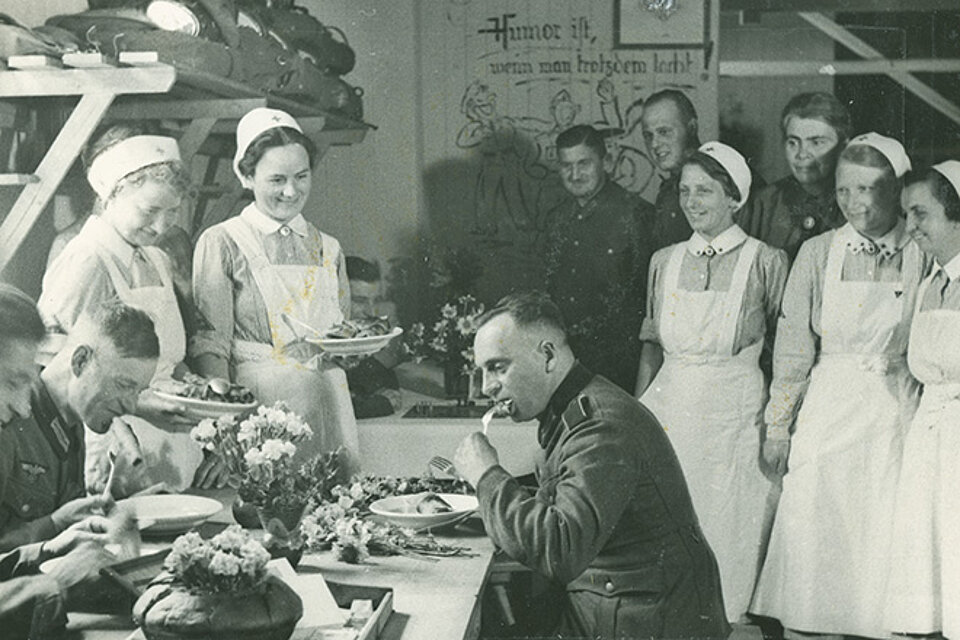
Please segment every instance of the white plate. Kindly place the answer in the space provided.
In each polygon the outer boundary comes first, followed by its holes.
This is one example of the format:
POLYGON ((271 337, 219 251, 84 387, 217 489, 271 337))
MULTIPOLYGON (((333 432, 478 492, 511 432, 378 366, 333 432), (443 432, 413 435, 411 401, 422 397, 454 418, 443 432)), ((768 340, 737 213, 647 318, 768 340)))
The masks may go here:
POLYGON ((388 497, 373 502, 370 506, 370 512, 392 523, 417 530, 421 530, 449 525, 465 518, 474 512, 479 505, 476 497, 467 495, 442 493, 436 494, 454 508, 452 512, 429 514, 416 513, 416 505, 427 493, 409 495, 388 497))
POLYGON ((118 506, 131 510, 138 523, 150 523, 140 529, 146 534, 164 533, 180 533, 200 524, 223 509, 223 505, 217 500, 199 496, 176 494, 152 495, 131 497, 117 502, 118 506))
POLYGON ((168 393, 155 389, 150 390, 160 398, 168 401, 182 404, 189 415, 205 418, 215 418, 227 414, 238 414, 257 407, 259 403, 255 401, 248 403, 239 403, 223 402, 190 398, 168 393))
POLYGON ((329 337, 305 338, 306 341, 316 344, 323 350, 333 355, 352 356, 371 355, 383 349, 394 338, 402 334, 404 329, 395 326, 388 334, 355 338, 335 338, 329 337))

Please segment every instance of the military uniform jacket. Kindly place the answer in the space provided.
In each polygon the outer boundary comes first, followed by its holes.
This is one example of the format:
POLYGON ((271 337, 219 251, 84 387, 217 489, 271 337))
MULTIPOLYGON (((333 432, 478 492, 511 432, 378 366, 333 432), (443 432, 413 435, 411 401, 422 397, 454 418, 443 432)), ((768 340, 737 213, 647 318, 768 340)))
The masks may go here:
POLYGON ((82 424, 70 424, 60 413, 41 381, 34 392, 31 401, 32 416, 16 420, 5 427, 0 434, 0 552, 22 545, 51 538, 59 533, 50 516, 58 507, 85 494, 83 471, 84 455, 82 424))
POLYGON ((702 537, 679 464, 664 431, 653 416, 636 399, 577 363, 556 391, 540 420, 538 438, 546 458, 537 471, 539 488, 533 496, 499 465, 487 471, 478 483, 477 492, 484 524, 492 540, 514 559, 566 586, 571 608, 582 623, 577 632, 606 637, 674 636, 719 637, 728 634, 715 558, 702 537), (617 621, 596 616, 598 596, 600 600, 619 599, 619 605, 603 608, 617 621))
POLYGON ((42 558, 39 542, 0 555, 0 637, 10 640, 25 638, 33 639, 58 637, 66 623, 64 596, 56 580, 46 575, 33 575, 42 558))

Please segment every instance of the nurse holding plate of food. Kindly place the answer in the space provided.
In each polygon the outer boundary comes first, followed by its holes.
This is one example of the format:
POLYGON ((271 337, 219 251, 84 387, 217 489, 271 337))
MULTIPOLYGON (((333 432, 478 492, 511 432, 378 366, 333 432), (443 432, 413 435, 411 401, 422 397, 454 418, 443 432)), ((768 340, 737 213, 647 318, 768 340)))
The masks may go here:
POLYGON ((228 378, 249 388, 262 404, 283 400, 311 426, 315 436, 297 451, 309 455, 342 447, 341 471, 348 475, 358 470, 359 441, 345 372, 322 353, 319 346, 302 338, 309 333, 302 324, 322 332, 342 322, 349 315, 350 297, 344 257, 338 240, 322 232, 304 218, 303 210, 311 191, 312 172, 318 153, 294 118, 282 111, 260 107, 247 113, 238 123, 234 171, 244 187, 253 192, 254 199, 240 214, 206 230, 200 237, 195 251, 193 285, 196 304, 213 328, 193 335, 188 349, 199 371, 207 376, 228 378))

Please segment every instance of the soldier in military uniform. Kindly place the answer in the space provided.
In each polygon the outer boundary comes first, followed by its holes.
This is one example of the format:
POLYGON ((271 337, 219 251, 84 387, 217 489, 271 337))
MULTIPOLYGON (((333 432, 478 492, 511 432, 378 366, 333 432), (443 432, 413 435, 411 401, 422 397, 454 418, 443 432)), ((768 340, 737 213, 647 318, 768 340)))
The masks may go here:
POLYGON ((640 122, 642 134, 649 157, 660 174, 661 180, 655 203, 655 212, 649 227, 655 250, 686 240, 691 236, 692 230, 680 206, 678 188, 680 173, 684 160, 695 152, 700 145, 697 114, 692 102, 680 90, 668 89, 651 94, 644 103, 640 122))
POLYGON ((138 393, 148 385, 154 372, 159 349, 152 321, 142 312, 118 303, 105 306, 75 327, 65 348, 59 352, 42 372, 30 398, 31 415, 12 421, 0 434, 0 551, 51 538, 71 525, 91 515, 103 513, 106 501, 100 494, 86 498, 84 475, 84 424, 97 433, 107 432, 114 418, 135 411, 138 393))
POLYGON ((836 202, 834 180, 839 153, 846 146, 851 130, 851 120, 846 107, 832 95, 820 92, 794 95, 782 111, 781 124, 785 155, 792 173, 756 191, 755 195, 740 212, 738 222, 748 234, 774 247, 784 249, 792 262, 804 241, 842 225, 846 222, 836 202))
POLYGON ((460 444, 455 461, 458 472, 476 488, 482 517, 489 537, 511 557, 565 587, 565 604, 556 633, 565 638, 726 637, 730 630, 725 617, 716 560, 701 532, 678 461, 660 424, 641 404, 601 376, 595 376, 573 357, 557 306, 542 292, 508 295, 481 320, 474 346, 476 361, 483 371, 484 389, 515 421, 540 420, 538 439, 546 458, 537 473, 539 488, 532 494, 498 464, 497 452, 482 433, 471 434, 460 444))
POLYGON ((548 235, 546 254, 547 288, 570 325, 569 335, 574 353, 591 368, 629 392, 634 389, 640 353, 639 331, 642 319, 648 265, 651 251, 644 225, 652 213, 651 205, 611 180, 606 171, 610 161, 602 134, 589 125, 579 125, 563 131, 557 138, 560 177, 569 197, 553 211, 555 222, 548 235))
MULTIPOLYGON (((106 542, 108 525, 104 518, 93 517, 73 525, 51 540, 20 547, 0 555, 0 626, 2 637, 12 640, 20 638, 53 638, 59 635, 66 623, 65 602, 67 589, 97 572, 104 563, 97 543, 106 542), (65 554, 63 560, 46 575, 36 575, 37 568, 43 560, 65 554)), ((45 333, 41 319, 32 300, 15 288, 0 284, 0 427, 17 416, 23 417, 29 414, 31 390, 36 378, 35 362, 39 345, 45 333)), ((0 454, 4 453, 10 441, 0 441, 0 454)))

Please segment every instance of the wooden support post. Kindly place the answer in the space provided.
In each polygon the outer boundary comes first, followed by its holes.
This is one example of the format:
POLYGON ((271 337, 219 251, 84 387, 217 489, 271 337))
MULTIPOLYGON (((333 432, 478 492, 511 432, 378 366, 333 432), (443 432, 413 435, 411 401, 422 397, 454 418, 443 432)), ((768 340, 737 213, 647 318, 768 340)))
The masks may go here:
POLYGON ((8 265, 16 251, 45 208, 67 172, 114 99, 114 93, 89 93, 82 96, 37 168, 35 174, 40 180, 25 185, 13 206, 0 225, 0 273, 8 265))
MULTIPOLYGON (((885 58, 880 52, 842 26, 820 13, 812 13, 800 12, 800 17, 855 53, 869 60, 884 60, 885 58)), ((949 118, 955 123, 960 124, 960 107, 906 71, 889 71, 885 73, 929 105, 949 118)))
POLYGON ((178 141, 181 157, 185 165, 189 166, 190 162, 212 130, 218 119, 215 117, 194 118, 184 131, 178 141))

